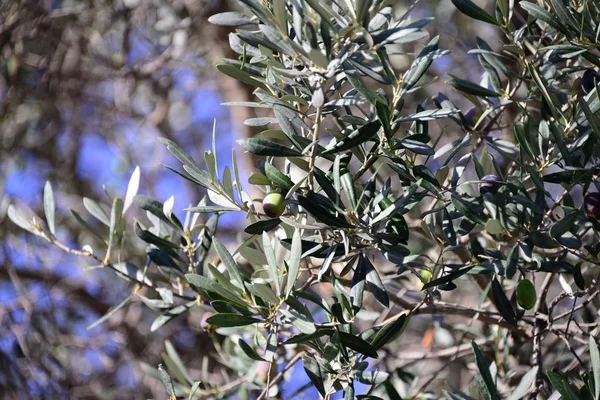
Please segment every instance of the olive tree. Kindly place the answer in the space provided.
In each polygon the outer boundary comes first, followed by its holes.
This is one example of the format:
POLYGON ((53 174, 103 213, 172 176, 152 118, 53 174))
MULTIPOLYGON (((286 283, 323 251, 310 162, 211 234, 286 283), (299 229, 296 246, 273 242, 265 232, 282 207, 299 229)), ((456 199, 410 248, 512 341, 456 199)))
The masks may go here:
POLYGON ((101 231, 92 227, 87 217, 74 212, 75 220, 104 239, 104 248, 71 248, 56 237, 55 202, 50 182, 44 192, 45 222, 11 205, 8 216, 18 225, 70 253, 78 255, 131 281, 132 292, 97 322, 97 325, 138 299, 158 313, 151 330, 158 329, 180 314, 199 311, 199 324, 210 333, 216 354, 229 373, 220 385, 192 377, 171 347, 155 374, 162 379, 171 397, 223 398, 236 393, 240 398, 281 396, 281 388, 299 372, 295 367, 300 361, 311 387, 326 399, 341 391, 346 398, 439 398, 458 399, 541 398, 598 399, 600 394, 600 359, 597 342, 600 195, 598 189, 600 129, 597 67, 600 5, 594 1, 539 0, 530 1, 497 0, 494 11, 487 11, 469 0, 451 0, 460 13, 496 30, 503 43, 491 45, 478 37, 472 53, 484 72, 480 75, 448 71, 443 86, 430 72, 432 64, 452 50, 441 48, 439 36, 423 41, 430 18, 413 19, 410 12, 396 16, 391 2, 375 0, 333 1, 241 0, 248 13, 226 12, 209 18, 213 24, 239 28, 228 38, 238 59, 223 59, 216 67, 221 72, 254 88, 255 101, 229 102, 225 106, 264 109, 260 117, 247 120, 246 125, 269 128, 239 141, 231 156, 231 164, 221 168, 216 154, 219 126, 213 127, 213 149, 205 151, 203 163, 193 159, 175 141, 159 138, 182 167, 171 170, 204 190, 207 195, 183 214, 173 208, 173 196, 164 202, 137 194, 141 172, 137 169, 123 193, 109 193, 112 205, 85 200, 88 213, 107 227, 101 231), (401 343, 413 326, 425 315, 436 315, 436 323, 422 344, 444 335, 451 338, 443 348, 416 353, 401 343), (433 378, 412 368, 429 359, 441 359, 440 373, 448 373, 456 362, 471 372, 462 387, 441 383, 432 389, 433 378), (218 236, 219 217, 226 213, 244 213, 247 225, 234 242, 218 236), (145 266, 128 263, 128 242, 140 239, 147 244, 145 266), (239 151, 250 153, 257 162, 246 183, 240 180, 239 151), (408 69, 398 70, 397 61, 416 42, 408 69), (436 97, 422 98, 423 87, 432 83, 444 88, 436 97), (146 219, 130 221, 127 212, 132 205, 146 211, 146 219), (472 108, 463 113, 457 104, 469 103, 472 108))

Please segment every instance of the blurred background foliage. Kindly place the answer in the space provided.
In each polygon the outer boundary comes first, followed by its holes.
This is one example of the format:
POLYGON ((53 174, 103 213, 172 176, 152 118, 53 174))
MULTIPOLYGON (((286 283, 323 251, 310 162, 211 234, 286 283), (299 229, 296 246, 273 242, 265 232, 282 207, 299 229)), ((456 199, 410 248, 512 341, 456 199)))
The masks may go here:
MULTIPOLYGON (((228 160, 235 139, 253 133, 243 122, 262 109, 221 107, 221 102, 250 100, 251 89, 217 72, 214 66, 220 57, 230 55, 228 29, 207 23, 208 16, 236 8, 233 2, 218 0, 89 0, 18 0, 0 2, 0 392, 8 398, 166 398, 163 385, 145 372, 144 365, 157 366, 165 349, 165 339, 178 351, 192 375, 207 374, 215 384, 224 380, 196 313, 187 313, 153 334, 149 328, 157 314, 138 302, 114 315, 107 323, 86 331, 88 326, 124 298, 128 285, 105 270, 92 269, 54 247, 40 247, 40 240, 15 227, 6 217, 7 205, 18 200, 40 214, 44 181, 51 180, 61 213, 72 209, 82 213, 81 197, 106 200, 106 191, 123 195, 132 172, 138 164, 143 172, 140 191, 163 201, 174 193, 176 210, 198 202, 203 193, 161 165, 174 163, 164 146, 158 145, 157 137, 169 138, 182 146, 198 161, 209 144, 215 119, 221 156, 228 160)), ((467 54, 479 36, 496 49, 502 45, 495 29, 458 13, 450 1, 424 0, 416 3, 412 18, 434 17, 428 33, 441 36, 440 48, 454 50, 451 54, 435 61, 428 75, 440 77, 411 100, 435 97, 449 72, 476 81, 483 71, 475 54, 467 54)), ((411 365, 411 352, 443 346, 453 339, 440 321, 428 315, 417 318, 400 345, 407 366, 411 365)), ((97 239, 60 213, 58 236, 73 247, 84 242, 93 246, 97 239)), ((421 46, 426 40, 400 48, 408 54, 392 57, 393 66, 403 72, 410 64, 415 46, 421 46)), ((445 132, 442 144, 462 135, 461 128, 445 119, 435 131, 445 132)), ((233 215, 221 221, 220 234, 234 238, 242 223, 233 215)), ((461 368, 452 368, 445 381, 460 387, 470 376, 461 362, 461 368)), ((395 1, 395 13, 402 14, 412 5, 406 0, 395 1)), ((469 106, 461 96, 448 96, 465 111, 469 106)), ((477 1, 482 7, 492 11, 496 1, 477 1)), ((255 162, 248 156, 244 161, 246 175, 255 162)), ((128 255, 143 254, 143 242, 133 240, 140 246, 128 255)), ((425 371, 436 371, 441 365, 432 360, 425 371)), ((418 103, 404 105, 413 111, 418 103)), ((308 383, 304 376, 297 386, 308 383)), ((298 388, 287 388, 288 395, 298 388)))

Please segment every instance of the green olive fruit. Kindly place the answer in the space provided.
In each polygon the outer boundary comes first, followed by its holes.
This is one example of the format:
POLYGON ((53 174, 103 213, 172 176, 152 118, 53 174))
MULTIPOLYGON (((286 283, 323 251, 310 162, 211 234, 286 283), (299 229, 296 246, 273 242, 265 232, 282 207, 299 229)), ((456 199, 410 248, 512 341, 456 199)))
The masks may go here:
POLYGON ((275 218, 279 217, 283 212, 285 208, 284 202, 284 198, 281 193, 277 192, 271 192, 265 196, 262 203, 264 212, 268 217, 275 218))
POLYGON ((524 279, 519 282, 516 289, 517 301, 520 306, 525 309, 529 310, 533 308, 536 302, 537 297, 535 288, 531 281, 524 279))
POLYGON ((421 290, 426 282, 427 284, 431 279, 431 272, 429 271, 430 270, 424 269, 420 271, 420 274, 423 280, 419 279, 418 285, 421 290))

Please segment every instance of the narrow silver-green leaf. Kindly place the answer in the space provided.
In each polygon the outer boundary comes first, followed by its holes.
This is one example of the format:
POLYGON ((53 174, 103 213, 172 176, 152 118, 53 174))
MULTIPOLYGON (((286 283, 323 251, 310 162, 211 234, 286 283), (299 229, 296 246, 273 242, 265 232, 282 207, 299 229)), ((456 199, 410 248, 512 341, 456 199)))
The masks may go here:
POLYGON ((301 314, 294 310, 290 309, 291 310, 282 310, 281 312, 288 318, 289 318, 293 326, 297 328, 301 333, 309 335, 316 332, 316 328, 314 322, 309 320, 305 315, 301 314))
POLYGON ((198 207, 193 207, 187 208, 184 210, 196 213, 207 213, 218 212, 235 211, 239 211, 239 209, 237 208, 228 207, 220 206, 196 206, 198 207))
POLYGON ((89 213, 97 219, 107 226, 110 226, 110 217, 106 212, 100 205, 90 198, 84 197, 83 202, 84 206, 89 213))
POLYGON ((219 258, 220 258, 229 274, 231 279, 235 281, 236 285, 241 288, 244 288, 244 281, 240 270, 238 265, 228 250, 218 238, 214 237, 213 240, 213 245, 216 252, 219 258))
POLYGON ((129 296, 116 306, 108 311, 108 312, 87 327, 86 329, 89 330, 99 325, 111 317, 115 313, 129 304, 131 300, 133 295, 129 295, 129 296))
POLYGON ((376 370, 372 371, 356 371, 354 375, 354 379, 364 384, 373 385, 380 384, 387 380, 389 376, 387 372, 376 370))
POLYGON ((298 150, 284 146, 276 142, 259 138, 238 139, 237 143, 245 150, 253 154, 263 156, 288 157, 298 157, 303 155, 298 150))
POLYGON ((35 234, 39 233, 33 228, 32 221, 25 213, 22 209, 13 205, 9 205, 7 212, 9 219, 15 224, 21 228, 35 234))
POLYGON ((118 272, 125 277, 136 282, 143 282, 147 286, 152 287, 153 285, 149 278, 145 276, 146 275, 133 264, 126 262, 118 262, 120 263, 111 264, 114 270, 118 272))
POLYGON ((232 27, 236 27, 252 23, 255 20, 251 17, 239 12, 222 12, 224 13, 215 14, 208 18, 208 22, 209 22, 215 25, 232 27))
POLYGON ((509 400, 517 400, 521 399, 526 396, 535 380, 537 375, 538 370, 538 366, 535 366, 524 375, 519 384, 508 399, 509 400))
POLYGON ((202 381, 195 381, 193 385, 190 390, 189 397, 188 395, 188 400, 192 400, 195 398, 195 394, 198 390, 200 386, 202 383, 202 381))
POLYGON ((43 201, 44 205, 44 210, 48 227, 52 235, 55 235, 55 200, 53 192, 52 187, 48 180, 45 185, 43 201))
POLYGON ((300 264, 302 252, 302 246, 300 234, 298 230, 296 229, 293 234, 288 265, 289 269, 287 279, 285 296, 288 297, 293 290, 299 273, 300 264))
POLYGON ((600 399, 600 354, 594 335, 590 335, 589 340, 590 357, 592 362, 592 366, 594 381, 594 399, 600 399))
POLYGON ((259 87, 267 91, 267 86, 266 86, 262 77, 250 74, 250 73, 235 66, 230 64, 218 64, 216 67, 219 71, 239 81, 250 85, 259 87))
POLYGON ((256 296, 260 298, 267 303, 269 303, 274 306, 280 305, 281 301, 277 295, 273 291, 270 286, 270 285, 258 283, 252 284, 247 283, 246 285, 249 291, 256 296))
POLYGON ((161 363, 158 367, 161 379, 167 391, 167 393, 170 397, 170 399, 175 399, 176 397, 174 386, 174 384, 171 378, 168 373, 165 369, 161 363))
POLYGON ((280 275, 274 250, 271 244, 271 240, 269 236, 265 231, 262 235, 263 239, 263 249, 268 262, 270 276, 273 281, 277 293, 281 293, 280 275))
POLYGON ((158 317, 154 320, 151 326, 151 333, 157 330, 164 325, 190 308, 196 304, 196 301, 192 301, 183 305, 175 307, 169 310, 158 317))
POLYGON ((115 239, 119 237, 121 233, 121 219, 123 212, 123 202, 121 198, 117 197, 113 200, 113 205, 111 211, 111 215, 109 229, 109 233, 108 248, 107 253, 115 244, 115 239))
POLYGON ((233 184, 235 187, 238 194, 240 201, 243 197, 242 192, 242 187, 240 179, 237 158, 236 154, 235 149, 232 149, 232 164, 234 180, 233 184))
POLYGON ((169 357, 178 371, 177 375, 181 375, 189 384, 193 384, 193 380, 189 374, 181 358, 177 352, 171 341, 167 340, 165 342, 165 348, 169 357))
POLYGON ((447 109, 437 109, 433 110, 427 110, 411 115, 407 117, 404 117, 398 120, 399 122, 422 121, 427 121, 436 119, 445 118, 451 115, 456 114, 460 111, 459 110, 447 109))
POLYGON ((124 201, 123 212, 124 213, 126 212, 133 202, 134 199, 137 194, 139 188, 140 178, 140 169, 137 165, 130 178, 127 189, 124 201))

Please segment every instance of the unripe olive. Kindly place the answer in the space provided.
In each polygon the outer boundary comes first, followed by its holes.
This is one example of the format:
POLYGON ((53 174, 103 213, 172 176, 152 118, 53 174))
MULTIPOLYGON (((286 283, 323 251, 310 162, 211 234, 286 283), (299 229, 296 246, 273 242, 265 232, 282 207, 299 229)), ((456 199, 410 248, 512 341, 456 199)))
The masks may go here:
POLYGON ((499 190, 502 185, 498 176, 492 174, 488 174, 481 178, 482 182, 478 184, 478 189, 481 194, 488 193, 495 193, 499 190))
POLYGON ((527 310, 532 309, 535 304, 537 299, 536 290, 533 284, 529 280, 525 279, 519 282, 517 286, 516 292, 517 298, 517 303, 523 308, 527 310))
POLYGON ((581 81, 581 87, 584 93, 588 94, 593 91, 597 84, 600 83, 600 73, 593 69, 588 69, 584 74, 581 81))
POLYGON ((284 202, 284 198, 281 193, 277 192, 271 192, 265 196, 262 203, 264 212, 268 217, 275 218, 279 217, 283 212, 285 208, 284 202))
POLYGON ((418 285, 420 290, 421 289, 422 289, 424 285, 424 284, 429 282, 431 278, 431 273, 429 270, 425 269, 424 269, 420 271, 420 274, 423 280, 419 279, 418 285))
POLYGON ((585 195, 584 202, 584 206, 585 210, 589 217, 600 220, 600 192, 591 192, 585 195))

